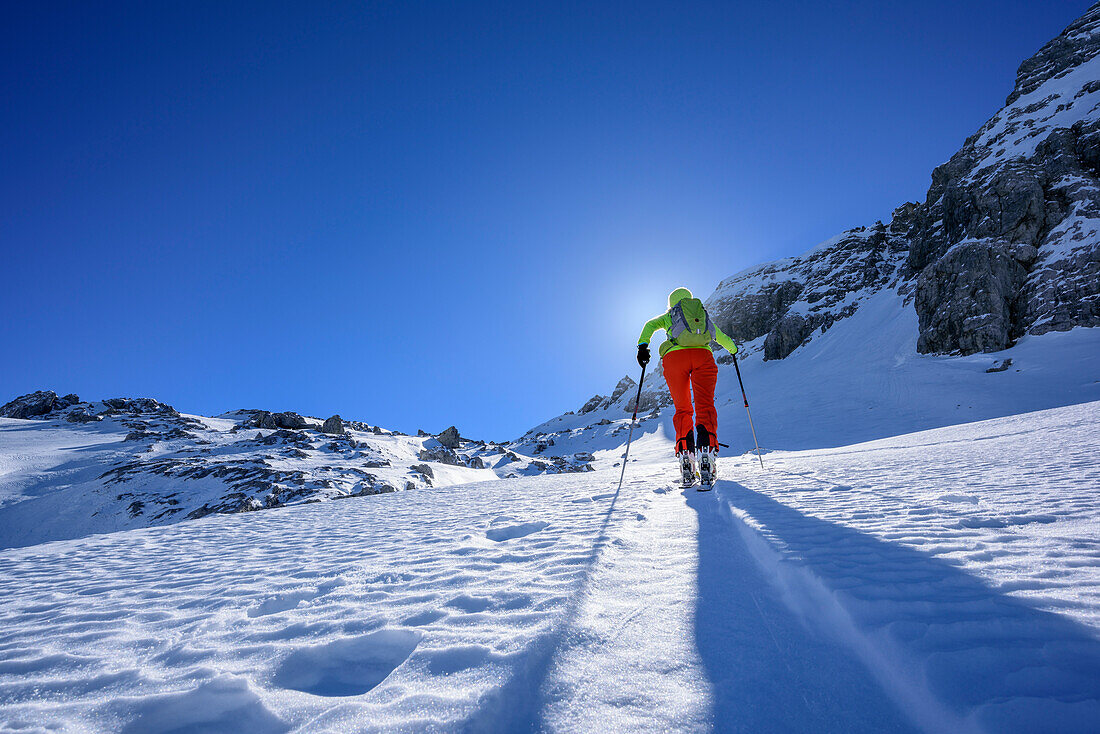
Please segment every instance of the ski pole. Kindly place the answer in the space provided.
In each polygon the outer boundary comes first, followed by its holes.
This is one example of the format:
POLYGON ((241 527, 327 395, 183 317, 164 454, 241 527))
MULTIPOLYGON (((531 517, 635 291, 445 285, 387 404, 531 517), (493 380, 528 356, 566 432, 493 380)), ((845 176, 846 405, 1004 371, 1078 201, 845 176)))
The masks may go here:
POLYGON ((623 459, 623 464, 619 483, 616 494, 620 491, 625 474, 625 470, 629 454, 629 450, 632 439, 632 435, 637 415, 640 402, 640 398, 646 370, 646 365, 642 365, 641 377, 638 384, 638 391, 632 416, 628 436, 625 453, 623 459))
POLYGON ((736 356, 732 355, 735 368, 742 394, 744 403, 748 417, 759 461, 762 469, 764 468, 762 460, 762 454, 756 436, 752 420, 748 402, 743 383, 736 356))

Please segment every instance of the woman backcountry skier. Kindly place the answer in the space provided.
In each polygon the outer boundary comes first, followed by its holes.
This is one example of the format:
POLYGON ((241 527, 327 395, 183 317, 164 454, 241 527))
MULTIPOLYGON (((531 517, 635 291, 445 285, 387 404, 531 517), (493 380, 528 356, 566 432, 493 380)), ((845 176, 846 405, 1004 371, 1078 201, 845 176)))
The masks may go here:
POLYGON ((717 436, 717 412, 713 401, 718 372, 710 344, 715 341, 734 355, 737 351, 737 345, 711 321, 701 301, 694 298, 688 289, 681 286, 668 295, 669 311, 646 323, 639 338, 637 360, 642 367, 650 361, 649 342, 657 329, 664 329, 668 337, 659 348, 665 378, 675 405, 674 426, 676 437, 675 452, 680 464, 684 485, 691 486, 696 478, 696 462, 703 486, 711 486, 716 476, 716 459, 719 447, 717 436))

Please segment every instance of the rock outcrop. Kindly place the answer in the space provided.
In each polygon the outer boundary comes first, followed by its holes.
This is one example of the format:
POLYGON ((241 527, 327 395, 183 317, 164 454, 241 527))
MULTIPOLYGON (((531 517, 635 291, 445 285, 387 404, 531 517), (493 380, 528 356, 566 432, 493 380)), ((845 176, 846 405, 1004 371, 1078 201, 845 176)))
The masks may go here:
POLYGON ((1100 324, 1100 7, 1098 3, 1020 66, 1014 89, 1001 109, 945 163, 935 169, 925 201, 899 206, 889 223, 851 230, 802 256, 754 267, 725 280, 706 302, 716 323, 741 344, 765 336, 765 359, 782 359, 856 310, 864 299, 887 287, 909 297, 918 317, 917 350, 924 352, 968 354, 1002 350, 1024 335, 1100 324))
POLYGON ((20 419, 28 419, 46 415, 51 412, 79 402, 78 396, 72 395, 60 399, 54 391, 38 391, 18 397, 0 407, 0 417, 4 417, 20 419))
POLYGON ((609 402, 607 397, 599 394, 597 394, 588 400, 577 412, 580 414, 586 414, 596 410, 606 403, 609 402))
POLYGON ((637 382, 628 376, 624 376, 616 385, 609 399, 609 404, 613 404, 619 400, 623 395, 637 387, 637 382))
POLYGON ((421 449, 418 454, 419 461, 429 461, 451 465, 460 466, 466 464, 457 454, 454 450, 441 446, 438 446, 421 449))
POLYGON ((461 440, 458 430, 455 426, 451 426, 436 436, 436 439, 446 448, 453 450, 459 448, 461 440))
POLYGON ((305 428, 309 425, 302 416, 294 412, 282 412, 273 414, 273 419, 276 426, 283 429, 298 430, 305 428))
POLYGON ((324 433, 334 435, 341 435, 345 433, 343 422, 338 414, 332 416, 324 421, 321 430, 324 433))
POLYGON ((922 352, 943 352, 958 351, 964 354, 999 351, 1011 346, 1012 339, 1019 334, 1017 330, 1020 290, 1028 275, 1025 267, 1011 255, 1012 249, 1008 243, 989 240, 962 241, 922 271, 917 280, 915 305, 921 327, 916 349, 922 352))

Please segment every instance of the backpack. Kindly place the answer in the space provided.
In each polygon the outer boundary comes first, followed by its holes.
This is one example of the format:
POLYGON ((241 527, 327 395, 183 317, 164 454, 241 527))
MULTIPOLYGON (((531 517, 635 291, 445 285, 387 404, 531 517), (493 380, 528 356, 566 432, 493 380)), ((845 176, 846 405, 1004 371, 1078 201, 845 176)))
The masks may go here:
POLYGON ((715 338, 715 328, 709 317, 701 300, 694 298, 680 300, 669 312, 673 326, 668 332, 669 339, 675 345, 681 347, 708 347, 715 338))

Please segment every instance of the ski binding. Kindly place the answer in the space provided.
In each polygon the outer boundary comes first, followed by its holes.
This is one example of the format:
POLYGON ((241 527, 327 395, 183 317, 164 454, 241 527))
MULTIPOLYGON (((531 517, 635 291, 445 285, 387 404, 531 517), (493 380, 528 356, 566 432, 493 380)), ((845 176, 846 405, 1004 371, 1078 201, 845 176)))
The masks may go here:
POLYGON ((700 450, 698 459, 699 473, 701 484, 697 491, 708 491, 713 488, 713 484, 717 479, 717 472, 716 457, 711 450, 700 450))
POLYGON ((686 489, 694 485, 696 477, 696 470, 693 456, 691 452, 682 452, 679 456, 682 483, 682 487, 686 489))

